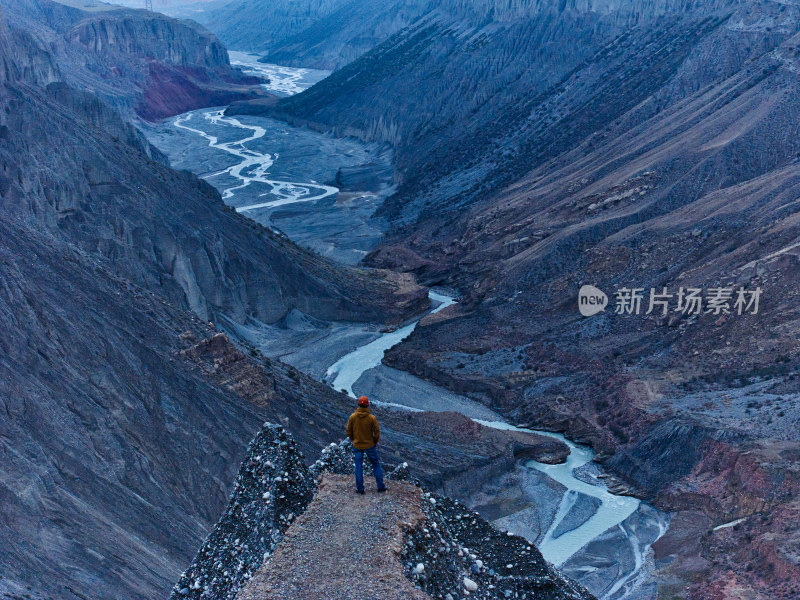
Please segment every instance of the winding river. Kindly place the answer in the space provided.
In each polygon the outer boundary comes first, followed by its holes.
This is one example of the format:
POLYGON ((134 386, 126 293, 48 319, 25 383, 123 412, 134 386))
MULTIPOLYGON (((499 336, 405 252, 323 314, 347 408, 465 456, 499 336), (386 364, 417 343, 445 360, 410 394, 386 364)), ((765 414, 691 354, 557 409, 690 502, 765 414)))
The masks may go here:
POLYGON ((288 96, 296 94, 327 77, 330 71, 312 69, 287 67, 279 65, 258 62, 258 56, 244 52, 234 51, 229 51, 229 57, 231 64, 240 68, 247 74, 263 77, 269 80, 262 87, 279 96, 288 96))
MULTIPOLYGON (((527 466, 543 473, 563 486, 565 491, 555 516, 543 538, 537 544, 545 559, 559 567, 563 565, 580 550, 609 530, 619 526, 639 508, 641 501, 633 497, 612 494, 603 484, 594 485, 575 477, 575 470, 594 461, 594 453, 590 448, 577 445, 560 434, 540 430, 524 429, 508 424, 498 416, 493 420, 475 418, 461 407, 455 408, 482 425, 499 429, 526 432, 557 439, 569 447, 570 453, 565 463, 553 465, 528 460, 527 466), (589 518, 579 525, 559 535, 555 534, 576 503, 580 494, 597 499, 600 505, 589 518)), ((398 344, 412 333, 417 325, 416 321, 393 332, 387 333, 345 355, 328 369, 327 377, 335 389, 343 390, 355 398, 354 386, 365 372, 380 365, 386 351, 398 344)), ((638 539, 627 536, 634 547, 632 551, 636 558, 630 572, 616 581, 605 597, 612 598, 629 581, 635 576, 642 565, 642 550, 638 539)), ((455 303, 455 299, 447 295, 431 291, 430 298, 439 305, 431 312, 438 312, 455 303)), ((379 399, 374 400, 375 404, 416 411, 423 410, 379 399)), ((452 406, 440 407, 428 407, 429 410, 453 410, 452 406)))
MULTIPOLYGON (((382 219, 374 213, 392 190, 392 152, 387 146, 339 138, 305 129, 298 129, 278 120, 265 117, 225 115, 225 106, 187 112, 157 124, 140 126, 149 140, 166 154, 175 168, 190 170, 218 189, 224 201, 235 210, 265 226, 284 233, 294 241, 332 259, 349 264, 357 264, 383 234, 382 219)), ((262 86, 272 93, 284 96, 300 92, 328 74, 325 70, 295 69, 259 63, 253 55, 231 52, 231 62, 270 80, 262 86)))
MULTIPOLYGON (((340 359, 327 370, 327 378, 333 378, 332 385, 335 389, 344 391, 354 398, 353 386, 363 373, 381 364, 386 351, 400 343, 413 332, 418 322, 417 321, 391 332, 386 333, 371 342, 352 351, 340 359)), ((431 312, 436 313, 455 303, 454 298, 430 290, 429 295, 430 299, 439 304, 431 312)))
MULTIPOLYGON (((238 180, 237 185, 222 188, 221 192, 224 200, 232 199, 236 192, 254 184, 262 184, 266 188, 259 193, 259 197, 271 197, 272 199, 236 207, 237 212, 245 212, 265 208, 272 208, 292 203, 317 201, 337 193, 339 189, 333 186, 319 184, 315 182, 297 182, 276 180, 266 176, 278 157, 277 153, 267 153, 248 148, 246 144, 263 138, 267 132, 263 126, 243 124, 239 119, 225 116, 222 109, 202 112, 202 118, 210 125, 231 127, 251 132, 248 136, 228 142, 220 142, 217 136, 211 135, 199 128, 190 126, 198 113, 186 113, 176 118, 173 123, 175 127, 189 131, 207 140, 209 146, 239 158, 240 162, 218 172, 203 177, 212 183, 215 178, 226 175, 238 180)), ((265 77, 269 81, 262 86, 273 94, 287 96, 299 93, 328 75, 327 71, 291 68, 257 62, 257 56, 246 53, 230 51, 231 64, 240 67, 245 73, 265 77)))
POLYGON ((187 113, 176 118, 173 125, 178 128, 192 132, 208 141, 209 146, 235 156, 242 160, 219 172, 203 177, 212 183, 215 178, 226 175, 239 180, 236 185, 220 189, 224 200, 232 199, 236 192, 254 184, 263 184, 267 188, 258 195, 262 197, 271 196, 275 199, 236 207, 237 212, 245 212, 265 208, 272 208, 292 203, 317 201, 337 193, 340 189, 331 186, 308 182, 293 182, 276 180, 266 177, 278 154, 264 153, 246 147, 245 144, 264 137, 266 131, 262 126, 246 125, 235 118, 224 116, 224 110, 211 110, 202 113, 202 117, 211 125, 222 125, 250 131, 250 135, 230 142, 220 142, 217 137, 209 134, 202 130, 188 125, 195 117, 196 113, 187 113))

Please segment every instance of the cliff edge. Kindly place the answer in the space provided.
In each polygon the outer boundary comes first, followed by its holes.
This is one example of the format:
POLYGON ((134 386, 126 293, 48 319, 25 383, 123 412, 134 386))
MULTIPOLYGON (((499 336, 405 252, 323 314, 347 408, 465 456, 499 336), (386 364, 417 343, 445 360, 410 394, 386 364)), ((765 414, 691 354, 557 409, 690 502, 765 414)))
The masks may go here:
POLYGON ((593 598, 584 588, 558 573, 526 539, 499 531, 463 504, 426 490, 411 476, 406 462, 387 475, 387 494, 376 494, 366 467, 367 495, 356 496, 352 479, 352 450, 348 441, 328 446, 309 468, 292 437, 281 427, 267 423, 250 445, 226 511, 172 591, 171 600, 287 600, 402 599, 423 600, 427 598, 500 600, 505 598, 548 600, 589 600, 593 598))

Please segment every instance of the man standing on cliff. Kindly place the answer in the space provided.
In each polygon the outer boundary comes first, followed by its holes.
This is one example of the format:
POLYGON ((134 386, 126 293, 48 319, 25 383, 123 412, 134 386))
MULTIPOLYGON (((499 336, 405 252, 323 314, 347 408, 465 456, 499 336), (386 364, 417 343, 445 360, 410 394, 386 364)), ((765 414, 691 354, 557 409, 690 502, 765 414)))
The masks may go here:
POLYGON ((356 490, 358 494, 364 494, 363 467, 363 459, 366 454, 372 466, 377 486, 377 492, 385 492, 386 488, 383 479, 383 472, 379 460, 377 449, 377 445, 380 438, 380 430, 377 418, 371 412, 369 408, 369 400, 365 395, 358 399, 358 408, 350 417, 347 424, 346 432, 352 443, 354 448, 356 490))

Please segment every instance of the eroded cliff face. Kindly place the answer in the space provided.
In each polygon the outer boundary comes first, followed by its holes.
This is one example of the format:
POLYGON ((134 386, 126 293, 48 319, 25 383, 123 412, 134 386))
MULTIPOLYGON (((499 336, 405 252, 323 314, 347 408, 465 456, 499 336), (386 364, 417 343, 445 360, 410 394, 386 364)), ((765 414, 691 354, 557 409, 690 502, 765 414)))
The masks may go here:
POLYGON ((235 0, 225 3, 219 3, 211 9, 196 16, 204 24, 211 27, 231 49, 256 52, 262 52, 302 32, 316 23, 349 4, 348 0, 310 0, 302 2, 291 0, 279 0, 272 2, 254 2, 246 0, 235 0))
MULTIPOLYGON (((429 0, 394 0, 390 2, 348 2, 336 10, 316 20, 307 27, 288 37, 276 40, 266 46, 267 52, 261 60, 265 62, 331 70, 342 68, 432 10, 434 3, 429 0)), ((208 26, 217 27, 217 22, 211 21, 208 26)), ((276 17, 275 22, 280 22, 280 17, 276 17)))
MULTIPOLYGON (((54 64, 50 81, 60 80, 80 89, 87 89, 128 117, 136 115, 145 119, 154 120, 200 107, 226 104, 232 101, 262 95, 256 78, 246 76, 230 66, 226 49, 218 39, 195 23, 173 19, 156 13, 113 7, 89 1, 67 5, 49 0, 3 0, 3 5, 12 30, 21 38, 25 38, 29 58, 35 49, 41 58, 49 56, 54 64)), ((45 74, 44 69, 38 68, 40 81, 45 74)))
POLYGON ((249 315, 271 324, 294 308, 330 320, 399 319, 427 306, 424 292, 408 276, 388 274, 384 280, 365 269, 342 269, 236 214, 225 206, 213 188, 189 174, 173 172, 136 131, 95 98, 60 84, 10 91, 5 126, 18 135, 7 137, 5 208, 110 261, 139 285, 159 290, 177 304, 189 307, 205 320, 224 315, 242 323, 249 315), (400 304, 381 317, 383 301, 397 293, 400 304), (360 306, 374 303, 376 310, 361 314, 360 306), (56 142, 62 152, 51 151, 56 142))
POLYGON ((493 0, 394 0, 379 3, 360 0, 346 2, 342 0, 303 0, 299 2, 268 2, 264 0, 233 1, 216 5, 213 9, 196 15, 201 21, 234 48, 265 53, 264 62, 333 70, 344 67, 421 18, 432 19, 438 18, 457 22, 456 35, 464 35, 466 45, 479 39, 483 42, 506 28, 512 28, 526 22, 530 25, 537 21, 582 18, 620 27, 632 27, 660 17, 688 14, 702 10, 711 13, 740 4, 741 0, 717 0, 700 3, 685 2, 681 0, 517 0, 509 2, 493 0))
POLYGON ((659 16, 689 14, 700 9, 710 12, 743 4, 742 0, 710 0, 705 2, 678 0, 512 0, 508 1, 488 0, 443 0, 436 3, 436 7, 452 15, 463 16, 479 19, 490 19, 494 22, 505 22, 545 15, 554 15, 567 12, 584 13, 595 13, 599 15, 612 15, 617 22, 635 25, 659 16))
POLYGON ((592 124, 614 118, 646 97, 660 78, 689 52, 695 35, 705 35, 724 19, 724 9, 688 13, 636 14, 633 25, 617 11, 564 10, 543 12, 532 9, 515 18, 486 16, 458 5, 429 11, 393 37, 308 90, 267 109, 234 105, 229 111, 273 114, 290 122, 391 144, 396 148, 397 179, 401 183, 395 199, 384 206, 384 215, 413 224, 425 209, 444 212, 472 203, 477 197, 521 177, 532 167, 531 149, 543 149, 535 138, 547 130, 561 138, 561 151, 591 131, 592 124), (598 114, 588 110, 564 125, 564 132, 551 131, 567 110, 574 113, 590 101, 590 82, 613 83, 602 76, 603 67, 593 70, 591 65, 608 44, 618 57, 640 57, 644 61, 659 48, 666 70, 652 73, 651 85, 634 79, 617 88, 617 97, 598 114), (554 92, 573 71, 580 68, 584 74, 576 94, 567 94, 570 105, 551 111, 541 105, 562 95, 554 92))
POLYGON ((2 13, 0 14, 0 84, 4 84, 14 79, 18 76, 16 72, 16 65, 12 58, 11 50, 12 44, 11 35, 2 13))
POLYGON ((143 17, 135 11, 115 11, 86 17, 66 31, 66 41, 80 44, 94 54, 101 55, 113 52, 123 52, 131 55, 151 58, 163 63, 184 67, 202 67, 225 70, 230 67, 226 48, 214 35, 191 22, 174 20, 155 13, 143 17))

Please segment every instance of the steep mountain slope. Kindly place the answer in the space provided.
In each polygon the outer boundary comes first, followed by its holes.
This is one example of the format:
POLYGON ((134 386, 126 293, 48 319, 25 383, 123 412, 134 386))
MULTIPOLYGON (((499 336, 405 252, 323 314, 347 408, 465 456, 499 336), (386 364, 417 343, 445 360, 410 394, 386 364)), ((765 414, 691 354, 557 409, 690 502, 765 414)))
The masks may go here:
POLYGON ((260 0, 221 0, 193 16, 218 35, 230 48, 247 51, 265 53, 264 62, 331 70, 342 67, 396 33, 429 10, 433 3, 429 0, 392 0, 388 2, 374 2, 362 0, 282 0, 275 2, 260 0))
MULTIPOLYGON (((774 16, 761 9, 740 13, 697 45, 694 55, 677 66, 670 77, 640 104, 597 129, 574 148, 560 153, 558 137, 570 123, 532 140, 540 166, 500 193, 486 196, 458 214, 439 220, 433 211, 424 214, 417 233, 401 238, 409 266, 432 278, 446 277, 468 290, 459 310, 475 311, 469 319, 497 323, 485 337, 486 342, 512 346, 532 337, 555 344, 573 357, 572 365, 599 360, 620 363, 645 353, 653 357, 645 366, 652 371, 663 370, 690 353, 694 378, 715 372, 718 383, 729 383, 728 377, 751 376, 781 355, 794 355, 791 258, 797 233, 792 199, 796 188, 798 146, 796 68, 799 20, 796 9, 774 6, 774 16), (609 291, 627 284, 646 288, 728 285, 763 286, 763 305, 749 322, 743 315, 718 315, 627 318, 610 310, 593 322, 580 318, 574 305, 580 284, 592 283, 609 291), (762 48, 758 58, 743 54, 732 62, 733 49, 744 46, 762 48), (719 339, 725 342, 725 353, 713 351, 719 339), (783 30, 776 32, 777 15, 783 19, 783 30), (757 323, 770 323, 776 329, 763 329, 757 323), (580 346, 568 340, 578 333, 580 346)), ((592 107, 610 105, 617 94, 597 85, 592 107)), ((579 72, 564 85, 574 89, 586 76, 579 72)), ((378 262, 395 261, 387 251, 373 258, 378 262)), ((581 113, 557 110, 573 123, 581 113)), ((527 355, 535 363, 545 358, 539 353, 527 355)))
POLYGON ((280 0, 273 2, 253 2, 249 0, 220 0, 206 7, 194 17, 205 25, 210 27, 230 49, 257 52, 263 52, 278 43, 304 30, 318 21, 348 4, 351 0, 305 0, 301 2, 290 0, 280 0))
POLYGON ((239 321, 250 314, 266 322, 275 322, 294 307, 327 319, 387 318, 393 311, 396 318, 426 305, 425 293, 405 278, 387 274, 386 281, 365 270, 340 268, 235 214, 222 203, 214 189, 190 175, 174 173, 136 131, 95 98, 54 81, 43 88, 37 86, 9 90, 4 126, 17 134, 5 138, 8 160, 5 166, 4 209, 33 220, 46 229, 108 259, 133 280, 149 288, 157 287, 174 302, 186 305, 206 319, 219 311, 239 321), (406 297, 396 311, 381 302, 397 292, 406 297), (360 313, 370 303, 376 310, 360 313), (52 153, 54 144, 64 151, 52 153))
MULTIPOLYGON (((336 10, 316 20, 307 27, 290 36, 274 41, 266 46, 267 52, 260 60, 264 62, 331 70, 342 68, 398 32, 431 10, 432 1, 428 0, 396 0, 389 2, 366 2, 362 0, 354 0, 344 4, 336 10)), ((217 23, 210 21, 208 26, 215 27, 217 23)))
POLYGON ((267 113, 318 128, 395 145, 400 188, 394 202, 386 206, 387 215, 413 222, 428 203, 453 208, 524 174, 531 166, 530 148, 542 148, 530 138, 550 132, 556 136, 562 150, 591 131, 596 124, 616 117, 639 102, 686 56, 697 39, 717 27, 726 13, 727 1, 687 14, 667 3, 637 10, 637 3, 629 0, 616 9, 600 6, 597 11, 571 7, 560 11, 557 3, 533 4, 502 11, 492 2, 475 5, 445 2, 387 41, 303 93, 283 100, 274 109, 235 104, 229 112, 267 113), (588 109, 576 122, 561 119, 565 109, 573 113, 591 101, 592 85, 599 81, 608 86, 610 101, 599 115, 588 109), (562 104, 549 111, 557 87, 572 71, 580 67, 583 78, 562 104), (612 85, 603 74, 629 72, 623 85, 612 85), (664 63, 661 70, 652 74, 640 67, 649 61, 664 63), (569 126, 561 133, 552 130, 557 120, 569 126))
POLYGON ((49 54, 58 65, 59 80, 93 93, 128 117, 135 115, 153 120, 205 106, 226 104, 234 100, 262 95, 261 90, 253 86, 258 80, 230 67, 226 49, 217 38, 193 22, 175 20, 156 13, 120 8, 91 0, 63 3, 53 0, 3 0, 0 4, 4 9, 17 45, 26 47, 28 52, 38 52, 42 59, 49 54))
MULTIPOLYGON (((295 382, 287 368, 262 366, 259 394, 247 397, 218 380, 193 347, 215 333, 206 320, 223 313, 237 320, 251 315, 278 320, 294 307, 329 318, 358 319, 364 309, 375 318, 399 319, 427 305, 426 293, 403 278, 340 268, 305 252, 226 209, 216 191, 189 174, 173 172, 134 128, 94 96, 67 86, 60 62, 18 20, 11 31, 0 18, 0 408, 0 497, 3 508, 0 518, 0 592, 11 597, 100 598, 162 598, 222 510, 248 441, 266 419, 286 416, 287 388, 303 396, 306 408, 328 404, 336 394, 321 384, 295 382)), ((295 422, 295 430, 308 445, 320 435, 303 434, 307 418, 295 422)))
POLYGON ((798 595, 798 534, 791 521, 798 503, 797 318, 797 217, 800 15, 796 2, 739 2, 692 5, 626 2, 590 14, 571 8, 538 22, 561 35, 536 38, 536 26, 518 38, 531 41, 530 52, 513 52, 507 33, 533 6, 522 2, 507 20, 493 16, 489 25, 448 14, 428 17, 303 94, 279 103, 275 114, 323 129, 393 142, 398 149, 401 189, 386 210, 396 229, 371 258, 371 264, 413 271, 428 281, 453 285, 464 292, 460 304, 423 320, 410 339, 388 353, 387 362, 497 405, 516 421, 544 425, 593 444, 609 467, 655 504, 675 512, 669 533, 656 547, 661 592, 690 598, 791 597, 798 595), (676 311, 679 290, 732 288, 727 311, 676 311), (610 305, 601 314, 584 319, 576 308, 578 289, 588 283, 608 293, 610 305), (640 314, 617 313, 615 289, 640 288, 643 294, 640 314), (738 313, 734 303, 738 289, 761 290, 759 311, 738 313), (658 305, 647 315, 650 289, 673 294, 667 314, 658 305), (556 53, 573 45, 588 52, 572 62, 556 53))
POLYGON ((193 316, 168 306, 163 299, 116 276, 107 264, 39 232, 4 212, 0 239, 3 269, 0 407, 5 417, 0 421, 0 495, 2 502, 0 590, 14 595, 32 592, 38 597, 79 598, 151 598, 164 593, 220 511, 245 445, 263 420, 259 407, 246 404, 200 377, 176 353, 183 331, 204 332, 193 316))

